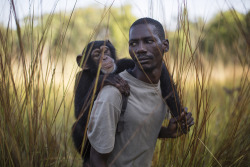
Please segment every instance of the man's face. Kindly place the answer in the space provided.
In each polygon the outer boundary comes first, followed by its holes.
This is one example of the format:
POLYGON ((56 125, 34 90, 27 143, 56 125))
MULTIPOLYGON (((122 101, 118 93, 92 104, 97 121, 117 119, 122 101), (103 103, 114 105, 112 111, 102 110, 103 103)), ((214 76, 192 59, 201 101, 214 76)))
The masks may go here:
POLYGON ((158 35, 154 32, 155 26, 150 24, 144 25, 146 24, 141 24, 134 26, 130 29, 129 42, 129 53, 132 58, 138 67, 142 67, 145 72, 150 72, 156 68, 161 68, 162 62, 162 58, 164 51, 163 45, 158 35))
POLYGON ((115 63, 113 58, 111 57, 111 53, 109 47, 108 47, 104 45, 103 45, 99 48, 94 49, 91 53, 91 57, 94 62, 98 67, 99 63, 103 63, 100 65, 102 65, 101 67, 102 71, 106 72, 104 73, 109 73, 113 71, 114 67, 114 63, 115 63))

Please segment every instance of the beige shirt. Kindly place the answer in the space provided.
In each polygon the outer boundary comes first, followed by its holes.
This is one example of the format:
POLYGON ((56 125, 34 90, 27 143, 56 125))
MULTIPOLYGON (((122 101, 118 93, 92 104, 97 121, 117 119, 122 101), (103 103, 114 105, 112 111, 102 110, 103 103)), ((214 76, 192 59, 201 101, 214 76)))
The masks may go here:
POLYGON ((127 108, 124 115, 125 122, 123 131, 117 134, 116 131, 117 124, 119 120, 122 103, 122 96, 117 88, 110 86, 105 86, 99 94, 94 104, 90 118, 88 129, 88 138, 93 148, 100 153, 111 153, 108 162, 110 166, 122 167, 143 166, 150 166, 155 146, 160 129, 168 109, 161 96, 160 83, 156 84, 149 84, 141 81, 135 78, 126 71, 124 71, 119 75, 127 81, 130 87, 130 95, 128 99, 127 108))

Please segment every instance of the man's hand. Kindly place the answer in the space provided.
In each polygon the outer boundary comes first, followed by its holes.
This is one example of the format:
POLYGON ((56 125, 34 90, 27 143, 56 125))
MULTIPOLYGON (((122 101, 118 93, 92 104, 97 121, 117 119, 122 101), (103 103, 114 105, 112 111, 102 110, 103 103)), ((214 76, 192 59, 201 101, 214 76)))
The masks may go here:
POLYGON ((160 132, 159 134, 159 138, 176 138, 184 134, 187 134, 189 131, 191 126, 194 125, 194 120, 191 112, 187 112, 187 108, 185 108, 183 112, 182 112, 180 116, 173 118, 170 119, 168 127, 162 127, 160 132))
POLYGON ((187 133, 190 129, 191 126, 194 125, 194 120, 191 112, 187 112, 187 108, 185 108, 181 115, 175 118, 171 118, 169 124, 167 128, 169 131, 171 135, 171 138, 175 138, 181 136, 183 134, 187 134, 187 133))
POLYGON ((121 94, 125 94, 123 95, 128 96, 130 93, 130 88, 127 82, 118 75, 113 74, 109 74, 105 76, 104 79, 104 86, 107 85, 111 85, 117 88, 121 93, 121 94))

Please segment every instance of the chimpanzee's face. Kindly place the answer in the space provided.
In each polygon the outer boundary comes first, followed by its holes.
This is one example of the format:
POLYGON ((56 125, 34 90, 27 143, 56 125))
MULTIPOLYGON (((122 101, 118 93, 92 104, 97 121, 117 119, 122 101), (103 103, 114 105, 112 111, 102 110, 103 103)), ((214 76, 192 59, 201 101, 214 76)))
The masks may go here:
POLYGON ((101 47, 99 48, 94 49, 91 53, 91 57, 94 62, 96 65, 97 68, 100 62, 101 64, 101 70, 105 73, 110 73, 114 70, 115 66, 115 64, 114 60, 111 56, 111 52, 109 48, 110 47, 108 47, 104 45, 101 45, 103 46, 99 46, 101 47))

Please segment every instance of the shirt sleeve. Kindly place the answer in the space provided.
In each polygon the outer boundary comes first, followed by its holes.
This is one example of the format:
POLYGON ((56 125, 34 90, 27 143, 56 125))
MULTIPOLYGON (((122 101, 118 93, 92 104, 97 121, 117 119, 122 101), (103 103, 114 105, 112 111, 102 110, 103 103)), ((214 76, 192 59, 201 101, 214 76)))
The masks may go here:
POLYGON ((117 124, 119 120, 120 116, 122 101, 122 96, 118 89, 112 86, 105 86, 103 88, 98 95, 97 99, 95 100, 94 105, 92 109, 89 122, 88 127, 87 135, 92 147, 98 152, 101 153, 108 153, 112 151, 114 147, 115 141, 115 136, 117 124))

